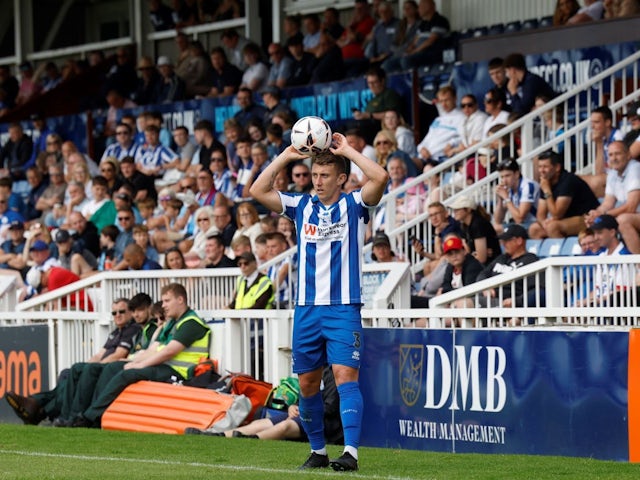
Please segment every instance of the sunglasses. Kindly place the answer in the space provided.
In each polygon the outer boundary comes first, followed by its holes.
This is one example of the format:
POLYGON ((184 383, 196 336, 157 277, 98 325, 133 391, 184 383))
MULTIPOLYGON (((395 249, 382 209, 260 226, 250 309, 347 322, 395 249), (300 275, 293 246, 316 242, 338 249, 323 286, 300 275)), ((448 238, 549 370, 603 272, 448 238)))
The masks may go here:
POLYGON ((130 132, 126 131, 116 131, 116 135, 126 135, 130 132))
POLYGON ((240 261, 236 264, 239 266, 244 266, 249 264, 249 262, 245 261, 240 261))
POLYGON ((209 218, 199 218, 198 220, 197 218, 197 223, 204 222, 208 222, 210 221, 209 218))
POLYGON ((475 106, 475 104, 473 103, 462 103, 461 106, 463 108, 471 108, 475 106))
POLYGON ((126 313, 128 311, 126 310, 113 310, 115 311, 111 311, 111 315, 114 316, 118 315, 118 314, 122 315, 126 313))
POLYGON ((211 157, 211 162, 224 162, 225 160, 224 158, 220 157, 211 157))
POLYGON ((375 142, 375 146, 382 145, 391 145, 391 142, 386 140, 382 141, 375 142))
POLYGON ((115 170, 112 168, 101 168, 100 171, 103 172, 112 172, 115 170))
POLYGON ((294 179, 295 178, 304 177, 308 177, 309 175, 308 171, 303 173, 297 173, 293 174, 294 179))
POLYGON ((131 221, 132 219, 132 217, 117 217, 117 220, 120 221, 131 221))
POLYGON ((495 103, 495 100, 491 98, 486 98, 485 97, 484 102, 488 104, 492 104, 495 103))

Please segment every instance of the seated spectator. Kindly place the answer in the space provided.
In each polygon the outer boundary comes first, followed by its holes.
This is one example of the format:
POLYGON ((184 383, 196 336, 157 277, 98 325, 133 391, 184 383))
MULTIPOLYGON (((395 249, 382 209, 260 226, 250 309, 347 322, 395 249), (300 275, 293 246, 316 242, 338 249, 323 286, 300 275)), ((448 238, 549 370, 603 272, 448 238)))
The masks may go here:
POLYGON ((161 270, 162 268, 158 263, 146 257, 144 249, 136 243, 130 243, 125 249, 123 253, 123 270, 161 270))
POLYGON ((173 269, 175 270, 186 269, 187 267, 184 256, 178 247, 173 247, 168 249, 165 253, 164 265, 164 269, 173 269))
POLYGON ((280 98, 282 93, 278 87, 274 86, 268 86, 263 88, 260 92, 262 96, 263 102, 267 110, 266 111, 262 120, 262 125, 266 128, 271 122, 276 112, 284 111, 288 114, 290 118, 295 119, 297 118, 295 111, 280 98))
POLYGON ((397 158, 403 161, 405 165, 405 173, 410 177, 415 177, 418 173, 418 168, 413 160, 405 153, 397 148, 397 144, 395 136, 393 132, 389 130, 380 130, 376 135, 374 139, 374 147, 376 151, 376 160, 378 164, 384 168, 387 168, 387 164, 391 158, 397 158))
POLYGON ((99 167, 101 176, 105 178, 107 182, 108 192, 110 196, 119 189, 123 183, 121 178, 119 177, 118 173, 120 170, 119 161, 114 157, 107 157, 101 161, 99 167))
POLYGON ((209 168, 213 176, 213 184, 217 193, 223 195, 227 201, 231 201, 233 197, 233 193, 236 185, 236 182, 227 163, 226 149, 220 148, 213 151, 210 158, 210 164, 209 168))
POLYGON ((75 243, 68 230, 58 229, 55 233, 53 238, 57 248, 58 254, 57 258, 61 267, 72 272, 76 275, 81 278, 97 270, 98 264, 96 257, 88 250, 79 244, 75 243))
POLYGON ((629 103, 625 114, 629 123, 630 128, 625 135, 623 141, 629 149, 632 158, 636 159, 640 158, 640 101, 629 103))
POLYGON ((22 271, 27 265, 23 255, 24 250, 26 243, 24 235, 25 231, 24 223, 15 219, 8 225, 8 239, 3 242, 0 246, 0 269, 6 270, 7 269, 22 271))
POLYGON ((342 51, 336 43, 336 40, 327 33, 322 32, 316 55, 317 61, 309 82, 311 84, 330 82, 340 80, 345 77, 345 68, 342 51))
POLYGON ((117 122, 117 117, 120 110, 125 109, 130 109, 136 107, 136 103, 126 97, 118 90, 112 89, 107 92, 105 99, 109 106, 103 132, 104 137, 108 139, 114 136, 116 132, 117 122))
POLYGON ((196 40, 192 40, 189 45, 190 52, 182 79, 185 85, 185 98, 191 98, 205 96, 211 90, 211 71, 212 69, 210 61, 201 42, 196 40))
POLYGON ((236 259, 237 265, 240 269, 241 274, 237 281, 236 289, 231 302, 228 306, 229 309, 268 309, 272 308, 274 300, 274 289, 271 280, 264 274, 257 270, 257 260, 253 253, 246 252, 239 255, 236 259))
POLYGON ((262 229, 258 213, 252 203, 248 202, 241 202, 236 209, 236 221, 237 229, 233 235, 233 239, 238 237, 244 235, 250 238, 252 245, 255 241, 255 238, 262 233, 262 229))
POLYGON ((255 104, 253 100, 253 90, 247 87, 241 86, 236 95, 236 100, 240 110, 234 114, 234 119, 237 120, 242 128, 246 127, 253 118, 263 122, 266 111, 264 106, 255 104))
MULTIPOLYGON (((275 301, 279 308, 289 308, 295 297, 294 293, 295 289, 294 281, 297 269, 295 257, 286 257, 269 268, 267 274, 271 280, 275 290, 275 301), (290 276, 290 269, 292 274, 290 276)), ((268 259, 271 260, 277 257, 289 249, 285 235, 280 232, 277 231, 267 234, 266 240, 266 244, 268 252, 268 259)))
POLYGON ((584 0, 584 7, 580 8, 572 17, 570 17, 566 23, 568 25, 588 22, 602 19, 604 12, 603 0, 584 0))
POLYGON ((201 259, 205 259, 205 247, 206 239, 210 236, 218 233, 218 231, 214 224, 214 210, 212 206, 207 205, 201 207, 196 210, 193 216, 195 220, 196 227, 192 238, 188 238, 180 242, 179 246, 183 252, 196 252, 201 259))
POLYGON ((373 237, 371 258, 374 262, 381 263, 402 261, 391 248, 391 242, 388 236, 382 232, 378 232, 373 237))
POLYGON ((172 61, 166 56, 159 56, 157 62, 157 66, 162 78, 162 82, 160 92, 158 99, 158 103, 170 103, 186 99, 186 86, 184 80, 175 73, 172 61))
POLYGON ((247 66, 243 74, 241 86, 251 89, 253 91, 257 91, 266 85, 269 73, 267 66, 262 61, 262 53, 260 47, 254 43, 248 43, 243 49, 243 55, 244 61, 247 66))
POLYGON ((418 11, 420 18, 420 22, 414 35, 411 41, 403 51, 387 60, 382 66, 388 71, 407 70, 421 66, 439 63, 442 61, 442 52, 444 48, 444 41, 450 30, 449 20, 437 12, 434 0, 420 0, 418 4, 418 11))
POLYGON ((292 72, 292 60, 290 56, 286 55, 282 46, 278 43, 274 43, 269 44, 268 51, 269 57, 271 64, 267 80, 267 86, 273 86, 281 89, 288 85, 292 72))
POLYGON ((107 225, 101 229, 100 238, 100 253, 98 259, 98 271, 111 271, 115 263, 115 255, 116 257, 115 248, 116 240, 119 233, 118 228, 114 225, 107 225))
POLYGON ((275 118, 275 112, 273 117, 271 123, 266 128, 266 135, 268 156, 270 160, 274 159, 290 145, 290 133, 289 135, 289 139, 285 140, 283 128, 279 123, 274 123, 273 118, 275 118))
POLYGON ((140 149, 135 159, 137 169, 142 173, 157 178, 163 175, 167 170, 179 167, 181 163, 179 158, 173 150, 165 147, 160 143, 159 139, 160 129, 154 125, 148 125, 145 129, 145 142, 140 149))
POLYGON ((568 23, 570 19, 576 15, 580 9, 580 5, 577 0, 557 0, 555 10, 553 16, 553 26, 560 26, 564 25, 568 23))
POLYGON ((70 172, 70 176, 69 181, 74 181, 79 183, 83 185, 86 197, 89 201, 93 200, 92 185, 92 179, 87 166, 85 162, 81 162, 74 165, 73 166, 70 172))
POLYGON ((4 145, 0 150, 0 174, 3 176, 9 176, 13 182, 19 182, 25 180, 25 170, 31 166, 29 163, 33 150, 33 143, 30 137, 24 133, 21 125, 18 122, 9 124, 8 131, 8 139, 4 145))
MULTIPOLYGON (((208 120, 199 120, 194 127, 194 136, 196 143, 199 147, 197 151, 192 158, 191 171, 199 172, 201 170, 196 167, 199 165, 205 170, 209 169, 210 159, 214 150, 225 146, 214 137, 214 128, 212 123, 208 120)), ((242 94, 239 91, 238 97, 242 94)), ((263 114, 264 110, 260 112, 263 114)))
POLYGON ((395 15, 392 7, 390 3, 384 1, 379 3, 377 10, 379 18, 370 35, 371 39, 366 45, 365 50, 365 54, 371 64, 380 64, 392 54, 400 21, 395 15))
MULTIPOLYGON (((481 307, 533 307, 544 306, 544 276, 540 275, 537 283, 535 274, 523 279, 519 279, 500 287, 501 293, 496 289, 491 289, 484 292, 484 296, 479 297, 481 307), (536 299, 536 283, 542 286, 536 299)), ((534 263, 540 259, 536 255, 526 250, 527 229, 519 225, 513 224, 507 227, 500 237, 503 244, 505 253, 500 254, 480 273, 475 281, 479 281, 514 270, 523 266, 534 263)))
POLYGON ((155 247, 151 245, 151 238, 150 240, 149 230, 146 225, 134 225, 132 232, 133 236, 134 242, 142 248, 145 253, 145 256, 150 260, 157 263, 159 260, 159 256, 158 251, 155 247))
POLYGON ((132 230, 135 223, 134 213, 131 207, 122 206, 118 209, 117 220, 117 225, 120 231, 118 235, 114 246, 115 254, 115 259, 114 270, 126 268, 126 265, 122 263, 125 248, 130 244, 134 243, 132 230))
POLYGON ((334 7, 329 7, 324 10, 323 15, 322 29, 320 30, 327 32, 334 40, 338 40, 344 32, 344 27, 340 23, 340 15, 338 10, 334 7))
POLYGON ((375 131, 379 130, 380 123, 384 117, 386 111, 391 110, 398 112, 403 111, 403 101, 396 91, 386 85, 386 72, 378 66, 370 67, 365 74, 367 85, 373 95, 365 107, 363 111, 353 110, 353 118, 359 122, 359 128, 370 134, 375 131))
POLYGON ((496 125, 507 125, 509 117, 509 112, 505 110, 506 100, 502 89, 494 87, 485 94, 484 101, 485 112, 486 112, 488 116, 483 127, 482 139, 486 139, 490 134, 489 132, 492 127, 496 125))
MULTIPOLYGON (((58 166, 50 166, 48 169, 50 183, 39 198, 36 204, 35 209, 43 212, 42 219, 46 218, 47 215, 53 212, 54 207, 61 211, 67 186, 64 180, 62 168, 58 166)), ((6 212, 5 217, 8 212, 6 212)))
POLYGON ((45 216, 44 222, 47 227, 69 227, 69 219, 72 212, 81 212, 90 203, 85 194, 84 185, 78 182, 72 181, 67 186, 67 193, 69 197, 64 203, 64 204, 57 208, 54 205, 54 208, 50 215, 45 216))
POLYGON ((152 59, 143 55, 139 60, 137 69, 140 74, 136 88, 132 96, 132 100, 138 105, 150 105, 160 103, 160 96, 162 85, 162 78, 152 59))
POLYGON ((311 171, 308 165, 301 161, 293 164, 293 166, 291 170, 292 174, 293 183, 289 189, 289 192, 294 193, 308 193, 314 188, 311 179, 311 171))
POLYGON ((392 131, 396 138, 398 149, 404 152, 413 159, 418 159, 418 154, 415 141, 414 131, 407 126, 402 116, 396 110, 387 110, 384 115, 381 121, 382 129, 386 129, 392 131))
POLYGON ((372 30, 375 24, 375 19, 371 16, 369 4, 366 0, 355 0, 352 18, 350 24, 346 27, 341 36, 337 41, 337 45, 340 47, 347 71, 346 76, 349 77, 360 74, 363 70, 363 64, 362 60, 366 59, 364 52, 364 46, 365 40, 372 30))
POLYGON ((450 207, 453 211, 453 216, 460 224, 462 232, 462 236, 465 241, 468 251, 484 265, 487 265, 500 255, 501 250, 497 235, 490 221, 490 217, 482 206, 478 206, 472 198, 464 195, 459 195, 452 203, 450 207))
POLYGON ((27 169, 26 174, 27 181, 30 188, 28 192, 25 204, 25 221, 28 222, 40 218, 42 215, 42 211, 36 208, 39 199, 48 186, 48 176, 46 179, 40 170, 35 166, 27 169))
POLYGON ((540 194, 540 187, 536 182, 523 177, 516 159, 508 158, 498 164, 497 170, 500 176, 500 182, 495 188, 496 201, 494 209, 493 224, 496 232, 501 233, 507 224, 512 222, 528 228, 536 219, 537 207, 540 194))
POLYGON ((533 238, 560 238, 576 234, 586 226, 584 214, 598 207, 598 200, 587 184, 574 174, 564 170, 562 157, 554 151, 547 151, 540 155, 538 159, 538 166, 540 181, 540 196, 537 209, 537 221, 529 226, 529 235, 533 238))
POLYGON ((478 275, 483 269, 482 264, 472 255, 467 252, 462 239, 456 236, 450 235, 443 243, 442 251, 447 260, 447 265, 445 270, 443 283, 439 293, 446 293, 454 289, 460 288, 475 282, 478 275))
MULTIPOLYGON (((291 68, 291 74, 288 79, 286 86, 292 86, 307 85, 312 75, 317 62, 317 59, 315 53, 311 53, 304 50, 302 38, 297 37, 288 38, 286 45, 292 60, 290 70, 291 68)), ((313 51, 318 50, 318 47, 313 51)))
POLYGON ((420 158, 424 161, 431 159, 439 161, 446 158, 445 149, 446 146, 455 147, 461 143, 460 131, 465 119, 465 115, 461 111, 456 108, 456 91, 454 87, 448 85, 439 89, 437 93, 437 101, 439 109, 439 115, 431 124, 428 132, 417 147, 420 158))
POLYGON ((533 108, 536 96, 540 95, 544 95, 550 98, 555 98, 555 93, 550 85, 538 75, 530 72, 527 69, 524 56, 518 53, 512 53, 505 58, 504 65, 508 79, 506 86, 506 93, 507 103, 513 112, 521 114, 529 113, 533 108))
POLYGON ((23 105, 40 94, 42 90, 42 86, 34 74, 34 69, 32 63, 29 61, 24 61, 19 66, 21 80, 20 81, 18 94, 16 98, 16 105, 23 105))
POLYGON ((236 92, 242 81, 242 72, 239 68, 228 61, 225 51, 222 47, 218 46, 211 50, 210 56, 212 67, 212 85, 206 95, 208 97, 223 97, 231 95, 236 92))
POLYGON ((244 36, 240 36, 236 30, 232 28, 230 28, 223 31, 221 35, 221 41, 227 57, 230 63, 242 71, 244 71, 247 67, 243 55, 243 48, 251 41, 244 36))
POLYGON ((606 0, 603 2, 604 12, 604 17, 605 19, 626 17, 640 14, 640 4, 635 0, 622 0, 618 1, 606 0))
POLYGON ((446 145, 444 149, 444 153, 447 157, 451 157, 480 142, 482 138, 483 129, 487 119, 487 115, 479 109, 477 100, 473 94, 468 94, 462 97, 461 108, 465 118, 460 128, 459 134, 460 138, 460 143, 456 146, 450 145, 446 145))
MULTIPOLYGON (((563 269, 563 279, 564 289, 568 294, 568 305, 574 306, 581 304, 583 300, 587 298, 593 289, 593 265, 572 265, 563 269)), ((586 256, 599 255, 603 250, 599 245, 595 237, 595 232, 590 228, 584 228, 577 236, 582 255, 586 256)))
POLYGON ((84 206, 80 211, 83 216, 94 224, 100 232, 105 225, 111 225, 115 223, 116 210, 115 205, 108 193, 108 187, 107 180, 101 176, 95 176, 92 182, 92 191, 93 199, 88 202, 84 206))
POLYGON ((314 55, 318 46, 322 30, 321 25, 320 17, 314 13, 303 15, 302 22, 304 27, 305 33, 303 37, 303 41, 304 51, 314 55))
MULTIPOLYGON (((44 270, 33 270, 37 273, 30 276, 31 285, 39 289, 40 294, 53 291, 76 282, 80 280, 80 277, 71 271, 59 266, 53 266, 44 270)), ((83 289, 80 292, 65 296, 60 299, 60 305, 61 309, 89 312, 93 311, 93 306, 91 301, 83 289)))
MULTIPOLYGON (((630 306, 628 301, 629 297, 627 291, 634 286, 635 265, 604 265, 600 264, 595 266, 593 289, 587 298, 582 301, 581 305, 600 306, 630 306)), ((594 219, 592 227, 598 245, 602 250, 598 255, 602 257, 607 256, 629 255, 631 253, 620 240, 618 236, 618 222, 613 216, 605 214, 594 219)))
POLYGON ((231 268, 237 266, 236 262, 230 258, 225 253, 225 246, 223 242, 223 238, 219 233, 206 238, 205 247, 205 259, 204 257, 205 268, 231 268))

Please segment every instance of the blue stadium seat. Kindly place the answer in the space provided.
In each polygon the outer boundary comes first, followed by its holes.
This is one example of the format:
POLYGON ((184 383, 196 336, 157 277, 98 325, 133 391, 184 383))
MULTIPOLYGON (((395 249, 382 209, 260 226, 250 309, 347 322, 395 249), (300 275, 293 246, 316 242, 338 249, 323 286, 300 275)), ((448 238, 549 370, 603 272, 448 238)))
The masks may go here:
POLYGON ((563 238, 547 238, 542 241, 542 244, 538 255, 542 258, 557 256, 559 256, 565 239, 563 238))
POLYGON ((569 256, 582 255, 582 250, 579 244, 577 236, 572 236, 566 238, 562 246, 560 254, 562 256, 569 256))
POLYGON ((553 26, 553 17, 551 16, 545 16, 540 19, 538 23, 538 28, 542 28, 549 27, 553 26))
POLYGON ((499 35, 503 33, 504 31, 504 25, 503 23, 499 23, 497 24, 491 25, 488 30, 488 35, 499 35))
POLYGON ((537 18, 531 18, 533 19, 528 19, 522 22, 521 29, 522 30, 527 30, 534 29, 538 28, 539 23, 537 18))
POLYGON ((519 21, 515 21, 509 23, 505 25, 504 33, 512 33, 517 32, 521 30, 521 22, 519 21))
POLYGON ((542 240, 540 239, 527 239, 526 244, 526 250, 530 253, 531 253, 535 254, 539 256, 540 246, 541 248, 542 240))

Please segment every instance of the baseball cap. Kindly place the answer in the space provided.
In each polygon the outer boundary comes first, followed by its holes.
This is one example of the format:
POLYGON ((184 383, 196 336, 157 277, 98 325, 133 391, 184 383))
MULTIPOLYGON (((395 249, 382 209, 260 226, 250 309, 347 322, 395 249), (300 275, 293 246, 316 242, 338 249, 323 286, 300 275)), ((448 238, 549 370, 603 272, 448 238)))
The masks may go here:
POLYGON ((385 245, 390 247, 391 246, 389 237, 384 233, 377 233, 374 237, 372 242, 372 246, 385 245))
POLYGON ((67 230, 61 229, 60 229, 55 232, 54 239, 55 243, 63 243, 69 241, 71 238, 70 234, 67 230))
POLYGON ((462 241, 460 238, 456 237, 450 237, 444 242, 443 247, 443 253, 446 253, 450 251, 457 250, 464 250, 464 246, 462 241))
POLYGON ((512 224, 507 226, 502 234, 497 237, 501 240, 508 240, 514 238, 522 238, 527 239, 528 235, 527 230, 522 226, 518 224, 512 224))
POLYGON ((161 56, 159 58, 158 56, 157 65, 158 67, 163 66, 172 66, 172 63, 168 56, 161 56))
POLYGON ((49 247, 47 243, 42 240, 36 240, 30 248, 30 251, 44 251, 49 250, 49 247))
POLYGON ((636 117, 640 116, 640 101, 636 101, 629 104, 626 111, 625 116, 630 117, 636 117))
POLYGON ((611 229, 617 230, 619 225, 616 219, 612 216, 607 214, 603 214, 596 218, 593 223, 591 228, 594 230, 611 229))
POLYGON ((244 260, 250 263, 255 262, 256 262, 256 258, 254 254, 251 252, 244 252, 242 253, 236 257, 236 260, 244 260))
POLYGON ((15 220, 10 223, 9 230, 24 230, 24 226, 23 222, 16 220, 15 220))
POLYGON ((271 94, 279 97, 280 95, 280 89, 276 86, 272 85, 268 85, 263 88, 258 92, 261 94, 271 94))
POLYGON ((476 207, 476 202, 472 198, 465 195, 461 195, 454 200, 450 206, 451 209, 460 209, 464 208, 475 209, 476 207))

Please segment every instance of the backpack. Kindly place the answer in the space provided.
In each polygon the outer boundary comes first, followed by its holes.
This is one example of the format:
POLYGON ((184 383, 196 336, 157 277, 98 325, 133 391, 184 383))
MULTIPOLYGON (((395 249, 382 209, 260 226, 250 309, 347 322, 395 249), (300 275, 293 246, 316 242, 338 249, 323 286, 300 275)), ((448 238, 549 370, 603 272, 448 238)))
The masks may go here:
POLYGON ((286 410, 289 406, 297 403, 299 398, 300 392, 299 381, 297 377, 286 377, 281 379, 279 385, 273 388, 270 392, 265 402, 265 407, 278 410, 286 410))
POLYGON ((222 379, 217 383, 225 386, 216 390, 221 392, 230 393, 237 395, 244 395, 251 401, 252 407, 251 411, 247 417, 248 422, 252 420, 256 410, 264 404, 273 387, 272 384, 256 379, 249 375, 241 373, 231 373, 222 379))

